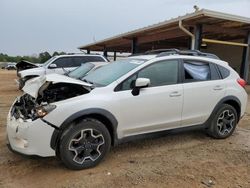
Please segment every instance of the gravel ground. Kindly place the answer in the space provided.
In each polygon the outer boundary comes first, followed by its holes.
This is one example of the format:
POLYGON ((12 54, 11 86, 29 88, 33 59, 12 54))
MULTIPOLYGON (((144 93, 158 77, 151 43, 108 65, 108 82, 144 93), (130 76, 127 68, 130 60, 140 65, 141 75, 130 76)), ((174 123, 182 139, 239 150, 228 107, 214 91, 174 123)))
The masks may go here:
POLYGON ((164 137, 127 143, 118 146, 112 149, 103 162, 95 168, 79 171, 71 171, 67 169, 58 161, 54 158, 33 158, 21 156, 13 153, 8 150, 5 143, 6 131, 5 133, 6 120, 6 116, 12 102, 16 96, 22 94, 17 89, 14 81, 16 73, 13 71, 0 70, 0 175, 0 187, 16 187, 20 188, 47 187, 73 188, 78 187, 156 187, 220 187, 224 188, 229 187, 237 188, 243 187, 250 188, 250 127, 249 123, 250 113, 250 105, 248 105, 247 113, 241 121, 235 132, 230 138, 223 140, 215 140, 198 131, 192 131, 175 134, 169 134, 164 137))

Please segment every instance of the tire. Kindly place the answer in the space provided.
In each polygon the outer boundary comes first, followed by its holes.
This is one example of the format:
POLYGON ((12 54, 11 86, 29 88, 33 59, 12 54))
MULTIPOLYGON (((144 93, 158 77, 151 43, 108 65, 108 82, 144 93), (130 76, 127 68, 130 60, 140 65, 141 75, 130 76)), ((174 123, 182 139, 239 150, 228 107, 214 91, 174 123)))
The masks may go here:
POLYGON ((19 79, 19 86, 18 84, 19 88, 18 86, 19 90, 20 90, 24 87, 25 83, 26 82, 22 80, 24 79, 19 79))
POLYGON ((232 135, 235 129, 238 122, 238 116, 236 111, 234 107, 230 105, 226 104, 222 104, 220 108, 217 111, 212 119, 211 124, 207 131, 207 132, 209 135, 210 136, 217 139, 224 139, 232 135))
POLYGON ((97 165, 105 156, 109 150, 111 145, 111 138, 109 132, 103 123, 95 119, 87 118, 75 124, 70 126, 67 130, 65 130, 61 137, 59 145, 59 154, 62 161, 68 169, 79 170, 93 167, 97 165))

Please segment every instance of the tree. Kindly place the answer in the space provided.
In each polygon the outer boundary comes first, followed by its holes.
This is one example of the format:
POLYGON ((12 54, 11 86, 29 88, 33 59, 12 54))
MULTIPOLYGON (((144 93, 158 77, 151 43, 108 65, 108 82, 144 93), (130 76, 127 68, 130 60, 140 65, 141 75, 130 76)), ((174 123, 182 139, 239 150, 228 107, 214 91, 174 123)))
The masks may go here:
POLYGON ((52 57, 51 56, 48 52, 43 52, 39 54, 40 63, 44 63, 45 62, 52 57))
MULTIPOLYGON (((6 54, 0 53, 0 62, 18 62, 22 60, 26 60, 31 62, 34 63, 43 63, 47 61, 47 60, 51 58, 51 55, 47 52, 42 52, 42 54, 41 52, 37 58, 35 55, 31 56, 9 56, 6 54)), ((61 55, 67 54, 64 52, 59 52, 55 51, 52 56, 61 55)))

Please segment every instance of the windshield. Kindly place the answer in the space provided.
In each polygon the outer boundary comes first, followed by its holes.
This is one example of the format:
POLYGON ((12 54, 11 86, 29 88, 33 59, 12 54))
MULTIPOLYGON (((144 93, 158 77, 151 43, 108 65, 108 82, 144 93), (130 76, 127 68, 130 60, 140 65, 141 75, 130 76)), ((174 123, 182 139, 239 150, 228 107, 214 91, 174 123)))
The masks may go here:
POLYGON ((89 71, 95 67, 92 63, 85 63, 83 64, 79 67, 70 72, 69 72, 68 76, 74 78, 79 79, 85 76, 89 71))
POLYGON ((90 73, 85 77, 84 76, 84 81, 91 83, 92 83, 96 86, 106 86, 113 82, 119 78, 135 68, 144 62, 146 61, 141 59, 140 60, 136 59, 124 59, 126 60, 122 60, 116 61, 100 68, 90 73))
POLYGON ((42 66, 44 66, 44 67, 50 64, 53 60, 57 58, 57 56, 55 56, 51 58, 45 62, 44 62, 42 66))

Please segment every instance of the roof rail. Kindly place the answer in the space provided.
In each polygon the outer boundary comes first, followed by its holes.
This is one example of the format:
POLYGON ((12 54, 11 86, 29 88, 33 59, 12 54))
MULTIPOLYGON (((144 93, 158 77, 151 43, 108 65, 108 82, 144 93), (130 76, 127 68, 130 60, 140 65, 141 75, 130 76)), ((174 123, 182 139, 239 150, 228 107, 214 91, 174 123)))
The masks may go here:
POLYGON ((144 55, 153 55, 162 53, 166 53, 175 54, 180 52, 180 50, 173 48, 169 49, 162 49, 150 50, 145 52, 144 55))
POLYGON ((129 55, 128 57, 136 56, 141 55, 155 55, 163 53, 169 53, 169 55, 171 54, 175 54, 179 53, 179 50, 174 48, 170 49, 161 49, 151 50, 144 52, 137 53, 129 55))
POLYGON ((215 59, 219 59, 219 57, 213 54, 209 53, 205 53, 198 50, 184 50, 170 49, 166 49, 165 51, 163 50, 159 53, 158 54, 156 57, 160 57, 165 56, 177 54, 178 55, 184 55, 197 56, 201 56, 215 59))
POLYGON ((213 54, 209 53, 205 53, 198 50, 180 50, 173 48, 169 48, 171 49, 164 49, 150 50, 143 53, 138 53, 130 55, 129 57, 141 55, 156 55, 156 57, 161 57, 171 55, 184 55, 197 56, 201 56, 216 59, 220 59, 219 57, 213 54))

